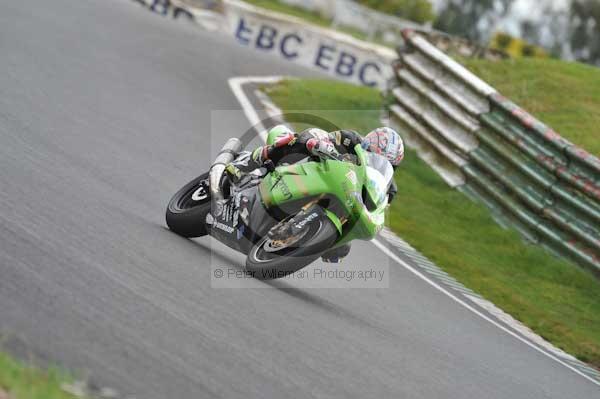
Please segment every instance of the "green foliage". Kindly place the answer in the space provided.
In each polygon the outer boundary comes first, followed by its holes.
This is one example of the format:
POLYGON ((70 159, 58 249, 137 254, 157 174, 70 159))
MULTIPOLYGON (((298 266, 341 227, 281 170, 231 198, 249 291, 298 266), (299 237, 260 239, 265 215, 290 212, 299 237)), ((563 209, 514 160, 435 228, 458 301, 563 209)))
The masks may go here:
POLYGON ((522 48, 522 55, 526 57, 531 57, 535 55, 536 53, 536 47, 530 44, 524 44, 522 48))
POLYGON ((311 11, 298 7, 293 6, 274 0, 244 0, 245 2, 255 6, 264 8, 269 10, 286 14, 303 19, 317 25, 325 27, 329 26, 332 22, 328 19, 323 17, 316 12, 311 11))
POLYGON ((509 35, 503 32, 498 32, 493 37, 489 46, 492 48, 502 50, 511 56, 516 58, 523 57, 538 57, 543 58, 547 57, 547 53, 541 48, 533 45, 521 39, 509 35))
MULTIPOLYGON (((438 175, 411 150, 407 149, 405 160, 394 176, 400 189, 397 198, 391 206, 389 221, 390 227, 416 248, 466 285, 478 292, 559 347, 596 366, 600 366, 600 285, 596 279, 576 266, 564 260, 556 258, 539 247, 524 243, 515 231, 502 228, 494 222, 486 208, 470 201, 461 193, 448 187, 438 175)), ((284 110, 312 110, 316 114, 331 118, 338 124, 366 132, 379 124, 375 109, 380 108, 382 99, 377 91, 336 82, 316 80, 294 80, 285 82, 269 90, 269 96, 284 110), (353 116, 348 110, 369 110, 366 117, 353 116)), ((499 68, 493 71, 497 79, 505 79, 507 85, 522 87, 522 81, 506 80, 507 70, 499 68)), ((533 68, 528 62, 512 64, 514 70, 523 65, 533 68)), ((550 97, 546 91, 535 95, 539 102, 543 96, 550 97)), ((538 72, 547 61, 535 61, 538 72)), ((495 64, 479 62, 482 69, 495 64)), ((569 115, 563 112, 562 117, 567 122, 569 115)), ((576 65, 573 70, 582 73, 576 65)))
MULTIPOLYGON (((567 57, 591 64, 600 65, 600 0, 569 0, 561 2, 565 7, 557 7, 558 1, 539 1, 535 4, 538 8, 537 12, 545 18, 526 18, 520 22, 521 38, 535 44, 543 44, 547 52, 556 57, 567 57)), ((433 27, 450 34, 465 37, 473 41, 480 42, 487 41, 497 27, 500 20, 514 17, 514 7, 511 14, 511 6, 517 0, 444 0, 433 27)), ((531 54, 531 48, 525 48, 523 53, 518 54, 527 56, 531 54)))
POLYGON ((498 33, 495 40, 497 45, 499 49, 503 49, 503 50, 508 48, 513 39, 513 37, 505 33, 501 32, 499 33, 498 33))
POLYGON ((444 2, 444 6, 440 11, 434 23, 435 28, 451 34, 467 38, 474 41, 481 41, 486 36, 487 32, 488 26, 493 26, 494 21, 506 15, 511 5, 514 0, 448 0, 444 2))
POLYGON ((75 399, 75 397, 62 390, 61 385, 63 382, 68 381, 68 377, 63 373, 55 369, 50 369, 46 372, 26 365, 13 359, 5 353, 0 352, 0 390, 4 390, 9 394, 11 399, 75 399))
POLYGON ((429 0, 359 0, 357 1, 365 6, 381 12, 417 22, 418 23, 423 23, 431 21, 434 19, 434 15, 432 6, 429 0))
POLYGON ((600 64, 600 2, 597 0, 574 0, 571 4, 570 16, 571 30, 571 36, 569 40, 572 49, 577 59, 586 62, 600 64))
MULTIPOLYGON (((323 27, 331 27, 331 20, 322 16, 318 13, 284 3, 277 0, 244 0, 246 3, 269 10, 296 17, 315 25, 323 27)), ((352 27, 340 25, 335 28, 337 30, 352 36, 358 39, 368 41, 369 39, 366 33, 352 27)), ((371 41, 380 45, 391 47, 390 43, 386 43, 376 36, 371 41)))

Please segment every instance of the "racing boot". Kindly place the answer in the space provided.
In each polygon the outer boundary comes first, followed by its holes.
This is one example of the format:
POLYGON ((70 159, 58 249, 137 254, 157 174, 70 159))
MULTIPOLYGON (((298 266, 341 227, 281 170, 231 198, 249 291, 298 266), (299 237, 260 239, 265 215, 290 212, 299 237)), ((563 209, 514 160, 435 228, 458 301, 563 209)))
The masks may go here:
POLYGON ((324 253, 321 257, 323 262, 328 263, 340 263, 343 258, 347 256, 352 246, 348 243, 338 247, 331 249, 324 253))

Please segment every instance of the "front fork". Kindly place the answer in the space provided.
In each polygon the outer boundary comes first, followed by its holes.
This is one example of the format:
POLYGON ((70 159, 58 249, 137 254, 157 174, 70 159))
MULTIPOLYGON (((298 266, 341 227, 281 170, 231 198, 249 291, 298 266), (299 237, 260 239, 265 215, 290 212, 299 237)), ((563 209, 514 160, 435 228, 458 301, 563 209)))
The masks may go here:
POLYGON ((321 195, 320 197, 308 203, 302 207, 302 211, 309 213, 309 210, 313 208, 317 208, 320 213, 320 216, 325 216, 329 218, 336 228, 341 237, 342 233, 342 226, 344 221, 340 220, 336 214, 327 209, 317 205, 319 201, 323 196, 321 195))
POLYGON ((271 239, 279 233, 283 233, 286 235, 293 235, 300 234, 306 225, 307 224, 319 218, 329 218, 336 228, 341 237, 342 233, 342 223, 338 217, 332 212, 327 209, 325 209, 318 205, 319 198, 309 202, 302 207, 300 211, 284 224, 281 228, 269 233, 271 239))

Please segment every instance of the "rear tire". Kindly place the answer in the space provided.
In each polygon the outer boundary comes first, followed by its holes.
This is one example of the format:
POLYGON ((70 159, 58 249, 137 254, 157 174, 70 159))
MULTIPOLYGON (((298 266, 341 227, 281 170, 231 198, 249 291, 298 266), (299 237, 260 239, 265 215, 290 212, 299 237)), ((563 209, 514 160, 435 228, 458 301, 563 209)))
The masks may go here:
POLYGON ((267 239, 266 237, 257 242, 249 251, 246 261, 246 269, 254 277, 261 280, 267 280, 279 278, 293 273, 307 266, 319 258, 322 253, 330 249, 338 238, 338 232, 335 226, 328 217, 324 216, 310 223, 308 233, 289 251, 279 256, 271 252, 266 252, 263 248, 267 239), (265 257, 267 253, 271 259, 265 257))
POLYGON ((166 222, 170 230, 181 236, 189 238, 205 236, 208 233, 205 221, 207 216, 211 209, 210 192, 208 182, 208 172, 207 172, 189 182, 176 193, 169 202, 166 212, 166 222))

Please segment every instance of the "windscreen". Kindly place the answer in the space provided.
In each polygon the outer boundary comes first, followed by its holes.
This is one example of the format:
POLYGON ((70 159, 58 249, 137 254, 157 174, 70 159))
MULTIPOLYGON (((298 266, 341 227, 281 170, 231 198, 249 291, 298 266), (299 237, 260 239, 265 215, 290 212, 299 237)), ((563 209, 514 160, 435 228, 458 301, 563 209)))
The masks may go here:
POLYGON ((385 191, 391 183, 393 176, 394 171, 392 166, 388 159, 383 156, 371 152, 367 152, 367 166, 375 170, 381 174, 385 183, 385 191))
POLYGON ((373 210, 384 203, 387 198, 387 191, 392 181, 393 175, 393 169, 389 161, 384 157, 380 155, 372 153, 367 153, 367 178, 366 187, 368 192, 369 198, 365 204, 369 210, 373 210))

